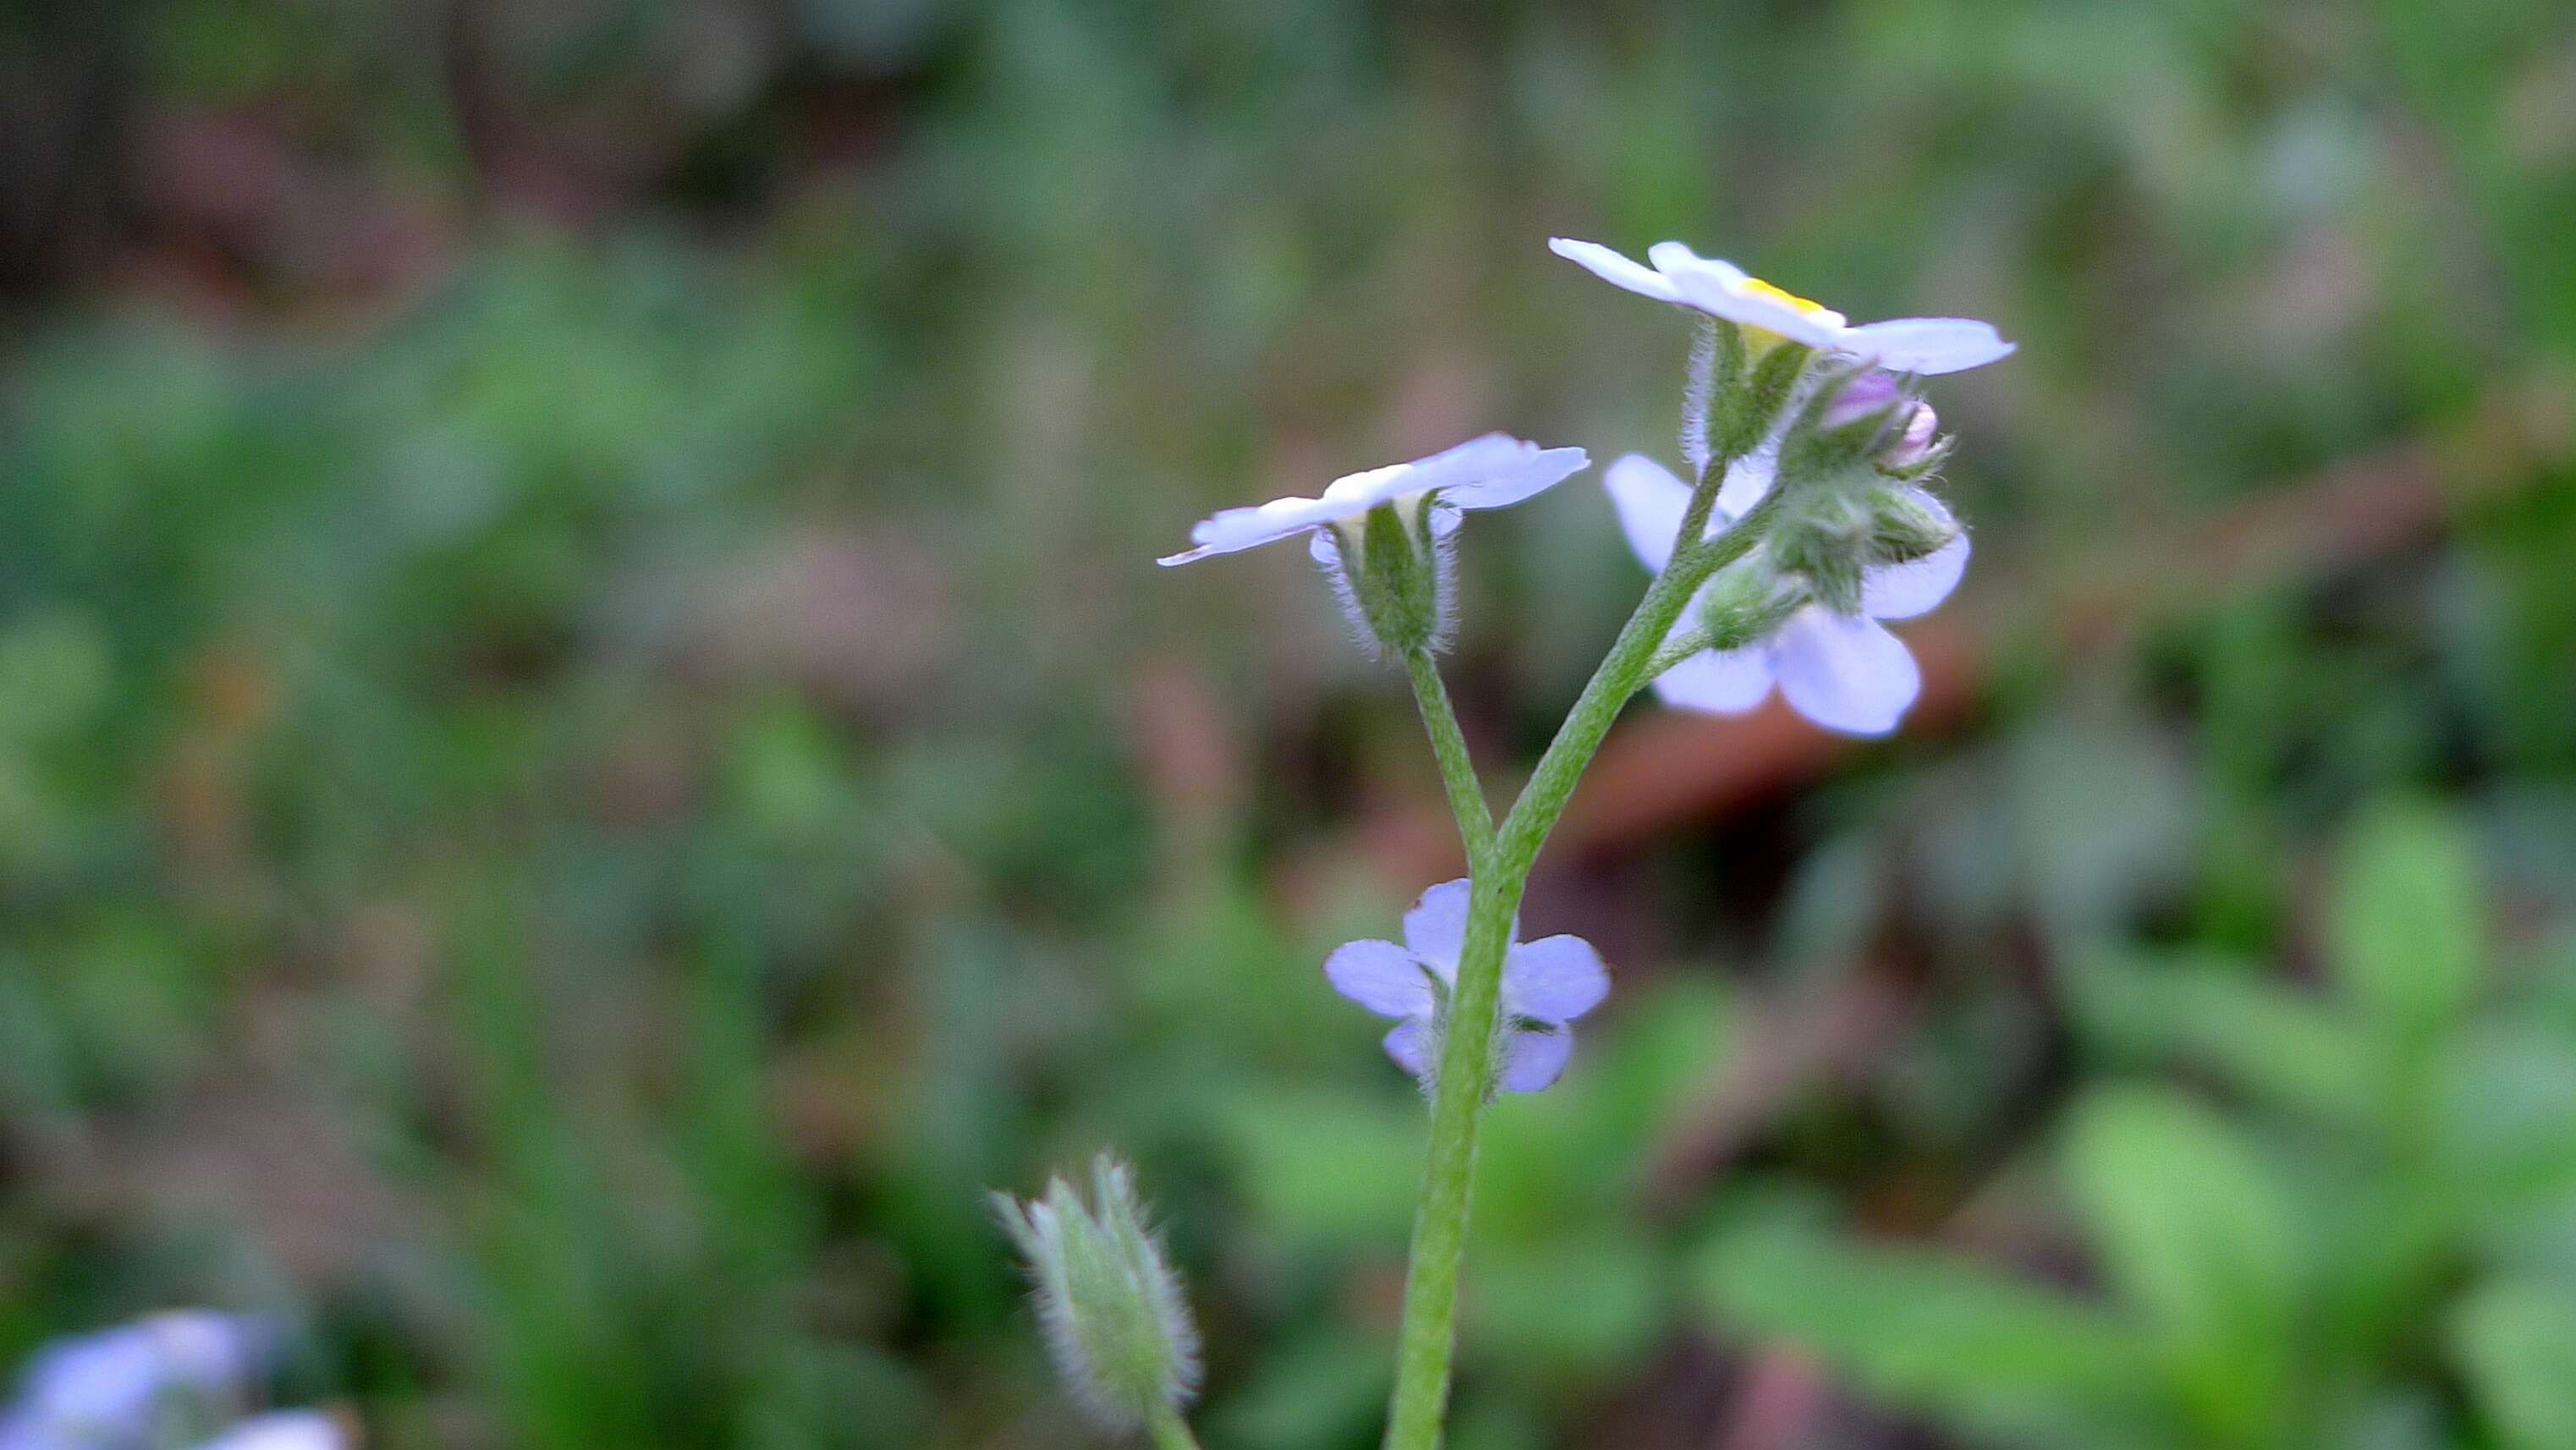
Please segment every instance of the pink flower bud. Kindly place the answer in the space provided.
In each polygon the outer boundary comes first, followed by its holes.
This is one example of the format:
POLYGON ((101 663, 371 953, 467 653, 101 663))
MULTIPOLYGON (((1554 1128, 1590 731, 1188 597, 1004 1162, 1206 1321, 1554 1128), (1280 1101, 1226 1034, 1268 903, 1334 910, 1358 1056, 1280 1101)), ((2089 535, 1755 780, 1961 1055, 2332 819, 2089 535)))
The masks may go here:
POLYGON ((1900 391, 1893 377, 1882 370, 1872 369, 1845 384, 1825 410, 1820 422, 1828 430, 1842 428, 1885 411, 1899 401, 1900 391))
POLYGON ((1929 404, 1917 402, 1906 420, 1901 435, 1881 454, 1881 462, 1891 469, 1902 469, 1921 463, 1931 452, 1938 433, 1939 422, 1936 412, 1929 404))

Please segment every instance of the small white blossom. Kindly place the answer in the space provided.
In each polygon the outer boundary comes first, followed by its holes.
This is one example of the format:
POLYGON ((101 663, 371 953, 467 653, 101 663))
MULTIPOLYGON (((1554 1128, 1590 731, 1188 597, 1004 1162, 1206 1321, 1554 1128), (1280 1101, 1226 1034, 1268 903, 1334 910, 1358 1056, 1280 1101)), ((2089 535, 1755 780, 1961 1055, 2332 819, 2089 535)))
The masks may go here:
POLYGON ((319 1410, 269 1413, 242 1421, 223 1434, 199 1446, 197 1450, 348 1450, 353 1441, 338 1419, 319 1410))
MULTIPOLYGON (((1699 651, 1668 670, 1653 682, 1659 697, 1679 708, 1736 714, 1761 704, 1775 683, 1792 706, 1818 725, 1859 736, 1891 732, 1920 691, 1920 674, 1907 648, 1878 621, 1916 617, 1936 607, 1958 584, 1970 555, 1965 531, 1923 558, 1873 566, 1862 575, 1859 615, 1844 615, 1815 602, 1803 605, 1769 638, 1738 649, 1699 651)), ((1691 494, 1691 487, 1655 461, 1632 453, 1611 464, 1603 479, 1630 545, 1651 572, 1668 565, 1691 494)), ((1708 528, 1715 535, 1761 497, 1770 480, 1748 476, 1743 496, 1732 500, 1722 491, 1708 528)), ((1905 497, 1944 523, 1953 522, 1947 509, 1929 492, 1912 488, 1905 497)), ((1676 626, 1676 637, 1698 627, 1697 603, 1676 626)), ((1730 474, 1728 492, 1739 482, 1730 474)))
POLYGON ((1620 287, 1663 302, 1686 307, 1819 350, 1873 360, 1891 371, 1927 375, 1962 371, 1999 360, 2015 350, 1987 323, 1959 318, 1907 318, 1851 326, 1843 314, 1754 277, 1725 260, 1701 257, 1681 242, 1666 241, 1649 248, 1649 267, 1597 243, 1552 237, 1550 250, 1620 287))
POLYGON ((1213 555, 1240 551, 1330 525, 1361 519, 1380 503, 1395 503, 1401 508, 1427 506, 1444 511, 1433 520, 1436 529, 1454 528, 1455 516, 1446 511, 1496 508, 1524 501, 1587 466, 1589 458, 1582 448, 1547 448, 1495 432, 1417 460, 1344 476, 1328 485, 1320 497, 1291 496, 1256 506, 1224 509, 1192 527, 1193 548, 1158 560, 1169 567, 1213 555))
MULTIPOLYGON (((1461 878, 1429 888, 1403 918, 1404 943, 1370 939, 1351 942, 1334 951, 1323 966, 1327 978, 1340 994, 1383 1017, 1401 1019, 1383 1040, 1388 1054, 1426 1084, 1436 1063, 1437 1042, 1455 980, 1471 902, 1470 881, 1461 878)), ((1563 1071, 1573 1046, 1570 1024, 1605 998, 1610 982, 1597 952, 1579 937, 1560 935, 1510 945, 1504 964, 1500 1003, 1506 1027, 1496 1084, 1506 1091, 1535 1092, 1550 1086, 1563 1071)))

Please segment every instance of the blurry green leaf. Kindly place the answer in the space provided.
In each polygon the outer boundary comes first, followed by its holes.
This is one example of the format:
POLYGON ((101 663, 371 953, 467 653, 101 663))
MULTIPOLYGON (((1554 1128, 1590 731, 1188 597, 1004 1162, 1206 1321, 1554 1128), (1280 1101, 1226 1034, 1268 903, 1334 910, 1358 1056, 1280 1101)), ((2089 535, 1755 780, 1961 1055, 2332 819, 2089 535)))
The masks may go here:
POLYGON ((2457 1014, 2474 994, 2483 962, 2482 896, 2469 842, 2456 819, 2428 805, 2388 805, 2373 811, 2349 837, 2331 908, 2332 967, 2345 990, 2387 1028, 2410 1033, 2430 1031, 2457 1014))
POLYGON ((1566 1077, 1546 1093, 1509 1099, 1488 1115, 1482 1139, 1474 1232, 1478 1244, 1501 1240, 1537 1244, 1589 1230, 1606 1216, 1623 1212, 1657 1139, 1679 1115, 1687 1099, 1710 1083, 1732 1040, 1731 1002, 1710 983, 1666 979, 1642 988, 1635 1000, 1618 1002, 1597 1031, 1586 1021, 1566 1077))
POLYGON ((2378 1062, 2367 1041, 2315 998, 2261 978, 2262 967, 2230 958, 2171 953, 2150 959, 2103 955, 2088 959, 2070 975, 2070 994, 2086 1032, 2126 1055, 2150 1059, 2170 1057, 2212 1072, 2263 1103, 2342 1123, 2366 1123, 2376 1109, 2378 1062))
POLYGON ((1269 1348, 1242 1387, 1213 1402, 1202 1417, 1207 1423, 1206 1443, 1239 1446, 1246 1450, 1309 1450, 1314 1447, 1354 1444, 1373 1433, 1391 1387, 1391 1337, 1356 1334, 1328 1322, 1269 1348))
POLYGON ((24 614, 0 628, 0 736, 27 741, 80 726, 102 704, 112 683, 111 644, 92 616, 71 609, 24 614))
POLYGON ((1721 1237, 1701 1259, 1695 1281, 1713 1313, 1730 1328, 1813 1351, 1873 1393, 1900 1403, 1990 1423, 2081 1417, 2094 1411, 2143 1403, 2153 1391, 2153 1365, 2135 1334, 2101 1306, 2013 1278, 1956 1255, 1929 1250, 1838 1242, 1812 1230, 1769 1225, 1721 1237))
POLYGON ((1249 1205, 1269 1231, 1297 1238, 1357 1239, 1388 1243, 1399 1241, 1410 1223, 1414 1196, 1420 1181, 1426 1117, 1418 1102, 1385 1094, 1280 1088, 1244 1094, 1224 1106, 1217 1119, 1249 1205))
POLYGON ((1548 1242, 1472 1252, 1471 1285, 1466 1295, 1467 1338, 1478 1361, 1488 1356, 1517 1370, 1547 1371, 1571 1379, 1608 1373, 1639 1360, 1664 1321, 1666 1270, 1661 1253, 1638 1234, 1596 1228, 1590 1234, 1559 1234, 1548 1242))
POLYGON ((2569 1450, 2576 1445, 2576 1295, 2557 1287, 2508 1282, 2489 1285, 2470 1297, 2453 1314, 2450 1338, 2477 1407, 2505 1445, 2513 1450, 2569 1450))
POLYGON ((2576 1038, 2563 1028, 2522 1021, 2481 1021, 2446 1042, 2436 1073, 2434 1147, 2468 1207, 2491 1216, 2564 1197, 2576 1184, 2576 1038))
POLYGON ((2188 1365, 2204 1410, 2231 1423, 2262 1411, 2284 1359, 2300 1265, 2289 1206, 2253 1147, 2224 1122, 2170 1091, 2146 1088, 2100 1089, 2077 1105, 2065 1133, 2064 1170, 2108 1279, 2159 1328, 2169 1350, 2188 1365))

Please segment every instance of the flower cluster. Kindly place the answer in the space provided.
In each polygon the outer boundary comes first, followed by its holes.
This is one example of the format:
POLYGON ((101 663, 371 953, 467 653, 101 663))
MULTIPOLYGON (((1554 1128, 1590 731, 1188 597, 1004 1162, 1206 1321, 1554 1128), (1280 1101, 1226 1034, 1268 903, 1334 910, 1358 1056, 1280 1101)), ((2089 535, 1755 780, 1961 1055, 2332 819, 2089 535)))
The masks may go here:
MULTIPOLYGON (((1969 539, 1947 507, 1922 485, 1952 448, 1915 380, 1994 363, 2014 350, 1988 323, 1956 318, 1906 318, 1862 324, 1674 241, 1650 247, 1646 265, 1592 242, 1552 238, 1551 250, 1622 288, 1689 311, 1701 324, 1682 450, 1701 480, 1687 480, 1640 454, 1617 459, 1603 481, 1629 545, 1652 573, 1689 568, 1690 601, 1667 633, 1651 685, 1667 705, 1724 714, 1752 709, 1777 690, 1803 716, 1831 730, 1870 736, 1893 731, 1920 692, 1920 674, 1907 648, 1882 622, 1924 615, 1951 594, 1968 564, 1969 539), (1714 542, 1741 531, 1739 546, 1717 551, 1714 542), (1695 505, 1705 527, 1685 540, 1695 505)), ((1221 511, 1192 529, 1193 548, 1160 561, 1169 566, 1311 532, 1314 554, 1366 638, 1396 653, 1435 647, 1448 629, 1450 546, 1462 510, 1500 507, 1532 496, 1587 465, 1582 449, 1547 449, 1494 433, 1427 458, 1339 478, 1320 495, 1221 511)), ((1468 883, 1434 886, 1405 917, 1405 942, 1355 941, 1334 952, 1324 970, 1341 994, 1396 1022, 1384 1044, 1396 1061, 1430 1084, 1464 933, 1468 883)), ((1546 1087, 1562 1072, 1572 1040, 1567 1024, 1599 1001, 1608 983, 1595 953, 1577 938, 1512 945, 1505 960, 1498 1087, 1521 1092, 1546 1087)))
MULTIPOLYGON (((1706 525, 1712 537, 1740 524, 1775 491, 1787 492, 1745 553, 1703 583, 1669 640, 1671 663, 1653 682, 1660 699, 1679 707, 1727 714, 1752 709, 1777 686, 1792 707, 1819 725, 1853 735, 1891 732, 1920 692, 1920 674, 1908 650, 1881 622, 1925 614, 1945 599, 1965 572, 1968 537, 1939 499, 1918 484, 1949 454, 1936 413, 1913 392, 1912 377, 1961 371, 1999 360, 2014 350, 1989 324, 1957 318, 1911 318, 1851 326, 1843 315, 1670 241, 1649 249, 1650 268, 1597 244, 1560 238, 1550 248, 1617 286, 1698 313, 1744 356, 1791 355, 1802 372, 1797 382, 1720 459, 1725 471, 1706 525)), ((1631 454, 1615 462, 1604 479, 1630 546, 1650 571, 1663 572, 1675 558, 1694 487, 1647 458, 1631 454)), ((1685 453, 1702 452, 1706 444, 1686 438, 1685 453)))

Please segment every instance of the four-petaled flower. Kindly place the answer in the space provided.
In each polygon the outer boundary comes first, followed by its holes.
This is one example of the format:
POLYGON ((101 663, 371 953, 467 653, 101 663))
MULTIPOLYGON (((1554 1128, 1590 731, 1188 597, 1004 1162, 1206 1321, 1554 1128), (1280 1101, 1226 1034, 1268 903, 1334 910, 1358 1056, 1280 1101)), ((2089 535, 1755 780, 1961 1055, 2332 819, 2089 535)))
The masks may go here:
POLYGON ((1457 522, 1453 510, 1489 509, 1521 502, 1587 466, 1589 457, 1582 448, 1548 448, 1494 432, 1424 458, 1343 476, 1327 486, 1320 497, 1289 496, 1256 506, 1224 509, 1192 527, 1193 548, 1157 560, 1166 567, 1246 549, 1330 525, 1361 519, 1380 503, 1439 508, 1432 523, 1443 532, 1457 522))
MULTIPOLYGON (((1734 650, 1701 650, 1668 669, 1653 682, 1659 696, 1674 706, 1718 713, 1739 713, 1760 704, 1776 681, 1789 704, 1818 725, 1852 734, 1877 735, 1891 731, 1920 691, 1920 674, 1906 646, 1877 621, 1916 617, 1934 608, 1951 592, 1965 570, 1970 546, 1963 530, 1935 551, 1916 560, 1872 566, 1862 577, 1859 615, 1846 615, 1814 602, 1800 606, 1769 638, 1734 650)), ((1650 571, 1659 572, 1669 563, 1692 489, 1654 460, 1632 454, 1614 461, 1603 478, 1631 546, 1650 571)), ((1714 535, 1759 499, 1769 479, 1745 490, 1749 497, 1729 497, 1743 481, 1731 475, 1708 527, 1714 535)), ((1946 524, 1953 522, 1947 509, 1928 491, 1911 489, 1907 499, 1946 524)), ((1697 604, 1676 624, 1677 635, 1697 627, 1697 604)))
MULTIPOLYGON (((1403 918, 1404 944, 1368 938, 1343 945, 1325 961, 1325 975, 1338 992, 1381 1016, 1401 1019, 1383 1040, 1390 1057, 1421 1080, 1429 1081, 1465 934, 1471 897, 1470 882, 1461 878, 1429 888, 1403 918)), ((1503 969, 1500 1007, 1507 1028, 1495 1082, 1506 1091, 1535 1092, 1550 1086, 1562 1072, 1573 1046, 1569 1024, 1603 1000, 1610 984, 1599 956, 1585 940, 1567 934, 1518 943, 1516 924, 1503 969)))
POLYGON ((1891 371, 1927 375, 1961 371, 1996 361, 2015 350, 1989 324, 1968 319, 1915 317, 1851 326, 1844 315, 1750 275, 1727 261, 1700 257, 1687 245, 1670 240, 1649 248, 1650 267, 1598 243, 1552 237, 1549 249, 1617 286, 1657 300, 1689 308, 1822 351, 1843 353, 1874 361, 1891 371))

